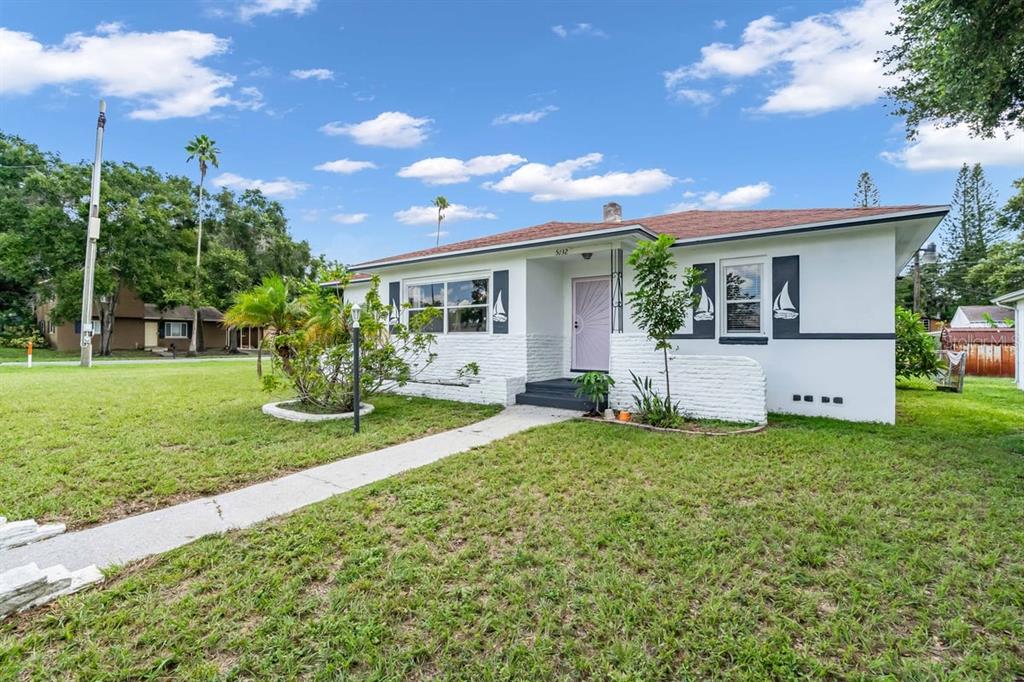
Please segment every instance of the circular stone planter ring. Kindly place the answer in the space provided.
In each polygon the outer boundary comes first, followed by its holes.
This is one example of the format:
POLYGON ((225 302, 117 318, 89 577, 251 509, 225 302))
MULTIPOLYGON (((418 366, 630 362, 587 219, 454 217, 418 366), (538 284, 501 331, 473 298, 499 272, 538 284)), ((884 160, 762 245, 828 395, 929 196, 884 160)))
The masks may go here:
MULTIPOLYGON (((354 418, 355 411, 340 413, 311 413, 288 409, 287 406, 296 403, 296 400, 288 400, 262 405, 262 412, 273 417, 295 422, 319 422, 354 418)), ((374 405, 363 403, 360 410, 360 416, 365 416, 374 411, 374 405)))

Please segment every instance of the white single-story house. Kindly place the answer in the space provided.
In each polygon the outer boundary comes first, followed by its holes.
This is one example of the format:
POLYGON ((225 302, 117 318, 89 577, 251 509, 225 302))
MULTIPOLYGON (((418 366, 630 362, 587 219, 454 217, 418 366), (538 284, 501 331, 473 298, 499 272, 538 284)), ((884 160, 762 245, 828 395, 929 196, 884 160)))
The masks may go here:
POLYGON ((1014 338, 1016 351, 1015 356, 1015 382, 1019 389, 1024 390, 1024 289, 1008 293, 993 299, 993 303, 1009 313, 1010 309, 1015 312, 1014 338))
MULTIPOLYGON (((356 264, 352 269, 381 277, 381 291, 404 322, 418 308, 437 305, 444 313, 435 323, 437 360, 403 391, 423 395, 480 402, 568 405, 572 399, 571 376, 590 370, 608 372, 616 382, 609 401, 613 407, 630 408, 633 389, 629 371, 652 377, 656 388, 664 384, 663 357, 634 322, 625 295, 634 285, 628 257, 638 242, 673 235, 678 266, 693 266, 704 274, 693 315, 674 337, 669 374, 681 408, 697 416, 762 421, 766 410, 889 423, 895 421, 894 330, 894 289, 896 276, 947 213, 949 207, 915 205, 859 208, 734 211, 687 211, 625 221, 618 204, 608 203, 601 222, 553 222, 356 264), (480 373, 467 382, 459 369, 476 362, 480 373)), ((349 284, 344 296, 358 301, 368 288, 365 280, 349 284)))
POLYGON ((1011 327, 1014 319, 1014 309, 996 305, 985 306, 981 305, 970 305, 968 306, 958 306, 948 326, 952 329, 1006 329, 1011 327))

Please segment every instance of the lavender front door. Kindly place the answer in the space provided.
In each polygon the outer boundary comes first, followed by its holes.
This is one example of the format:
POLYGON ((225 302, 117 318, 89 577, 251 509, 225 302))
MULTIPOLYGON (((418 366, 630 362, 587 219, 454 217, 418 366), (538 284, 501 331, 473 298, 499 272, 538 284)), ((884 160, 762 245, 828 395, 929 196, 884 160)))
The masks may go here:
POLYGON ((608 370, 609 364, 611 309, 610 281, 608 276, 572 279, 573 303, 572 330, 572 371, 608 370))

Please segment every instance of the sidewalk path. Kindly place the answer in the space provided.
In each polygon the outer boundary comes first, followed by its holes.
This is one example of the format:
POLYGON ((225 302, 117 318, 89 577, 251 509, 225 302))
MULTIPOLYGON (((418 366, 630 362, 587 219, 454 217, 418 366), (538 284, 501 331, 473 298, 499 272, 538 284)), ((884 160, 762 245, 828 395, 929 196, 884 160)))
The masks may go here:
POLYGON ((185 503, 56 537, 40 542, 0 552, 0 572, 32 562, 42 566, 62 564, 72 571, 94 564, 104 568, 140 559, 184 545, 205 535, 246 527, 347 491, 488 443, 533 427, 567 420, 577 415, 575 411, 517 405, 475 424, 319 466, 230 492, 185 503))

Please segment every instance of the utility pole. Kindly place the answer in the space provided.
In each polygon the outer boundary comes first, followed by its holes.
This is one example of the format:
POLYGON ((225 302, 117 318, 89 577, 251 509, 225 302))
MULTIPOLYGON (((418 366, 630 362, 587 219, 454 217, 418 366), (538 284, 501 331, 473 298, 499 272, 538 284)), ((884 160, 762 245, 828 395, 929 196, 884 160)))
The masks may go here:
POLYGON ((103 138, 105 127, 105 101, 100 99, 96 133, 95 155, 91 180, 91 186, 84 271, 81 316, 81 352, 80 363, 82 367, 92 367, 92 305, 94 290, 94 279, 96 252, 100 229, 99 206, 103 138))

